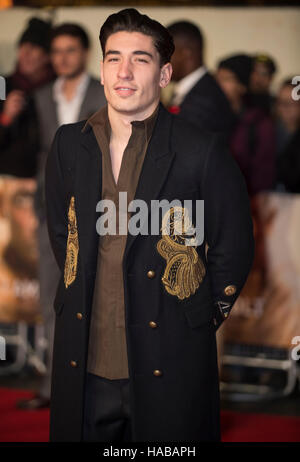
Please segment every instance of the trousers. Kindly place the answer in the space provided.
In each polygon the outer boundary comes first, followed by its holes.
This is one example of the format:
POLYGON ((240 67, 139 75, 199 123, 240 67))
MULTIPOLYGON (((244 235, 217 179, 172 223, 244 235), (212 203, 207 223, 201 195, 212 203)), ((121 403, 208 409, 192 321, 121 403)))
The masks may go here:
POLYGON ((131 442, 131 429, 129 393, 129 378, 112 380, 87 372, 85 392, 84 412, 83 423, 83 441, 104 442, 131 442))

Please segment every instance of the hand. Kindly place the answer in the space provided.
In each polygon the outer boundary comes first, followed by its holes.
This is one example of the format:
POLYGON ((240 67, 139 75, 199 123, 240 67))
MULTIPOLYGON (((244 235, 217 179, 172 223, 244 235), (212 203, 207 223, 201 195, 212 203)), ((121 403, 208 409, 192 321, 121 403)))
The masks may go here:
POLYGON ((3 114, 12 121, 19 115, 24 107, 25 103, 25 95, 23 91, 19 90, 13 90, 8 94, 3 106, 3 114))

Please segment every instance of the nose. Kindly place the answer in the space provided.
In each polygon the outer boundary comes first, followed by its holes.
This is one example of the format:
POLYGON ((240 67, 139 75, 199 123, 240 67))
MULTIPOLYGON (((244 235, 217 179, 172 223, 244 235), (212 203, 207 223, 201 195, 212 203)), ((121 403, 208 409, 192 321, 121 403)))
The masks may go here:
POLYGON ((130 60, 124 59, 120 61, 118 69, 118 78, 122 80, 128 80, 132 79, 132 72, 130 60))

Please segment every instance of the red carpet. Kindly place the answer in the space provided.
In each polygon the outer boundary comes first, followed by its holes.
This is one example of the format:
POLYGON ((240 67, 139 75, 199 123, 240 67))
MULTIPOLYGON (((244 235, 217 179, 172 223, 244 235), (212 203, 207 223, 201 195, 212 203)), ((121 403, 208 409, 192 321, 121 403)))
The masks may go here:
MULTIPOLYGON (((242 413, 224 410, 221 414, 222 436, 222 441, 227 442, 300 442, 300 418, 260 414, 256 414, 242 413)), ((44 442, 48 441, 49 427, 49 410, 30 411, 18 410, 16 407, 16 401, 25 398, 30 398, 33 394, 32 392, 5 388, 0 388, 0 442, 44 442)))
POLYGON ((300 417, 290 417, 277 415, 250 413, 245 413, 222 410, 221 415, 222 441, 225 442, 300 442, 300 417))
POLYGON ((33 397, 33 392, 6 388, 0 388, 0 442, 43 442, 48 441, 49 427, 49 409, 43 409, 36 411, 32 411, 20 410, 16 408, 16 402, 20 399, 33 397))

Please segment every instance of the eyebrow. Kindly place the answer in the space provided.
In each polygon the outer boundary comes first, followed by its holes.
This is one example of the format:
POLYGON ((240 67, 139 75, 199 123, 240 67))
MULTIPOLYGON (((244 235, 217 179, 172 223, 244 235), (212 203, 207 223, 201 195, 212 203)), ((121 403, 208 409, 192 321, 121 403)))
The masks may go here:
MULTIPOLYGON (((146 55, 153 59, 153 55, 149 52, 142 50, 136 50, 132 53, 135 55, 146 55)), ((119 55, 121 54, 120 51, 114 50, 108 50, 105 55, 105 58, 108 55, 119 55)))

